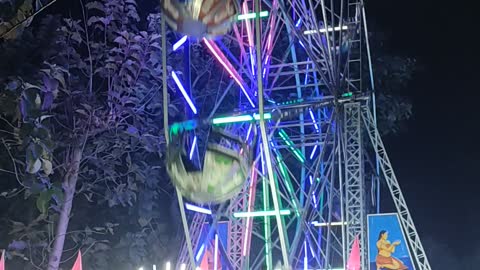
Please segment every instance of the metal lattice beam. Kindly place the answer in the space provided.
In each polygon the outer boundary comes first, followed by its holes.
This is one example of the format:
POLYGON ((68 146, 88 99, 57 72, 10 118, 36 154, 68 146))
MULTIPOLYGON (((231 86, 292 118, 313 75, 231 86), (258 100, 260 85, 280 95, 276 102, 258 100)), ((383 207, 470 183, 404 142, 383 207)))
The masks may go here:
POLYGON ((417 264, 419 270, 432 270, 414 223, 397 179, 383 143, 381 139, 372 115, 368 108, 364 107, 362 111, 362 118, 371 141, 374 147, 376 156, 380 164, 381 170, 388 186, 399 216, 401 224, 405 233, 408 242, 411 248, 412 254, 417 264))
POLYGON ((343 116, 343 150, 345 178, 345 196, 346 232, 346 240, 347 246, 345 247, 348 255, 350 253, 352 245, 358 235, 362 257, 362 268, 365 269, 367 265, 364 254, 366 254, 366 227, 365 204, 364 175, 363 147, 362 136, 361 113, 361 106, 359 102, 345 104, 343 116))

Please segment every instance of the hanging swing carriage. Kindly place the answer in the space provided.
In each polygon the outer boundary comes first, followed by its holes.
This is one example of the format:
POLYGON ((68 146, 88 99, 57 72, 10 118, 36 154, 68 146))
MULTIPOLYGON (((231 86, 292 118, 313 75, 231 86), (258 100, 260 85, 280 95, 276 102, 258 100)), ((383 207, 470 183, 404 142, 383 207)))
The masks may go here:
POLYGON ((174 31, 182 33, 188 36, 200 39, 203 38, 211 38, 225 34, 231 29, 233 21, 239 9, 238 3, 234 0, 162 0, 162 6, 163 12, 166 16, 165 18, 167 23, 174 31))
MULTIPOLYGON (((199 127, 195 124, 185 129, 185 124, 192 123, 192 121, 183 122, 172 125, 167 152, 167 171, 173 183, 184 197, 193 202, 201 204, 208 203, 220 204, 232 198, 239 193, 244 185, 249 174, 249 168, 253 160, 253 153, 255 146, 249 146, 245 141, 229 132, 213 127, 207 127, 211 130, 205 140, 206 150, 199 155, 204 158, 202 166, 196 166, 187 155, 186 142, 187 138, 199 127)), ((256 133, 255 131, 253 142, 255 142, 256 133)))

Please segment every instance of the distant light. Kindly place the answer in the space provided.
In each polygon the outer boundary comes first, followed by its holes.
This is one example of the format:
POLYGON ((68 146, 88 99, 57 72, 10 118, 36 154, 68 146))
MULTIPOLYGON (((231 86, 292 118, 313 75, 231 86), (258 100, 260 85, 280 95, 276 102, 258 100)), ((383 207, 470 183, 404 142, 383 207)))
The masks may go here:
POLYGON ((180 266, 180 270, 186 270, 186 264, 184 263, 183 262, 180 266))
POLYGON ((166 268, 164 269, 169 270, 171 269, 171 263, 169 262, 166 263, 166 268))
POLYGON ((155 263, 153 266, 153 270, 157 270, 155 263))
POLYGON ((336 31, 344 30, 348 30, 348 27, 346 26, 342 26, 341 29, 338 25, 337 27, 328 27, 326 30, 325 28, 317 30, 308 30, 304 31, 304 34, 307 35, 316 33, 320 32, 321 33, 336 31))
POLYGON ((141 267, 137 270, 145 270, 143 269, 145 268, 141 267))
POLYGON ((184 36, 173 45, 173 51, 175 51, 183 45, 186 41, 188 37, 187 36, 186 34, 185 36, 184 36))

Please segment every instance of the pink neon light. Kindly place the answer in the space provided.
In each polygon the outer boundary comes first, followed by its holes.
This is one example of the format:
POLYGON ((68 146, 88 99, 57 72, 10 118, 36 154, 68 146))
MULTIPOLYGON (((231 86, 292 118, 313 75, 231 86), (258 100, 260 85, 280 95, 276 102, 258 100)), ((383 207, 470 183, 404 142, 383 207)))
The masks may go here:
MULTIPOLYGON (((247 32, 247 36, 249 47, 251 66, 253 76, 255 73, 254 63, 253 48, 254 44, 253 43, 253 36, 251 26, 249 19, 246 19, 244 22, 246 26, 247 32)), ((247 2, 245 1, 244 0, 243 6, 243 10, 244 14, 247 14, 248 12, 247 2)))
POLYGON ((253 108, 255 108, 255 105, 249 96, 243 83, 243 81, 240 76, 230 63, 226 58, 221 51, 216 45, 214 42, 211 42, 205 38, 202 39, 212 53, 231 76, 239 86, 253 108))
MULTIPOLYGON (((255 196, 254 192, 255 190, 254 188, 256 184, 257 176, 255 168, 255 163, 253 166, 252 164, 251 175, 251 180, 249 188, 248 210, 248 212, 254 211, 253 210, 253 200, 255 196)), ((247 217, 246 224, 246 228, 244 237, 243 248, 243 256, 246 256, 247 250, 250 243, 250 238, 252 225, 252 221, 253 221, 251 217, 247 217)))
POLYGON ((273 39, 273 35, 275 32, 276 17, 273 13, 273 12, 278 6, 278 2, 279 1, 275 0, 273 2, 272 11, 270 19, 270 30, 267 39, 266 57, 262 77, 265 77, 268 63, 272 51, 273 39))

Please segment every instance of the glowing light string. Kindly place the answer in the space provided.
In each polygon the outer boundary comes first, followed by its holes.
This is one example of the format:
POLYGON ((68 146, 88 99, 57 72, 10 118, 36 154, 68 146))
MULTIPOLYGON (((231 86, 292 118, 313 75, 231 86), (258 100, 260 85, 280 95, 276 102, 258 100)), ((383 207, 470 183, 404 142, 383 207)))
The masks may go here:
POLYGON ((239 86, 253 108, 255 108, 255 104, 254 103, 250 97, 243 80, 238 73, 233 67, 215 43, 215 42, 203 38, 203 41, 214 56, 226 70, 239 86))

